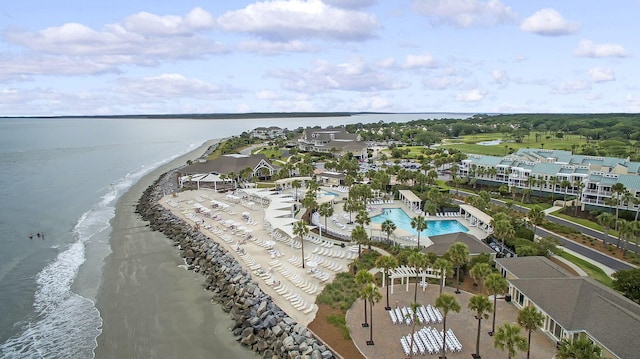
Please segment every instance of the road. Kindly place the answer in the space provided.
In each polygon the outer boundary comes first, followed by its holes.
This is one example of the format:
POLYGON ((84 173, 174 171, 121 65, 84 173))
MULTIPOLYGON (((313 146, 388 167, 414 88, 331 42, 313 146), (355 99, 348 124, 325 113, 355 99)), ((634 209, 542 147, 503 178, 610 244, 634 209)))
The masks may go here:
MULTIPOLYGON (((557 239, 562 246, 583 256, 617 271, 622 270, 631 269, 636 267, 583 245, 542 228, 537 228, 536 234, 543 237, 547 236, 551 236, 557 239)), ((602 232, 550 215, 547 215, 545 219, 551 222, 564 225, 576 229, 585 234, 601 241, 604 235, 602 232)), ((521 206, 515 205, 512 208, 524 213, 528 213, 529 208, 521 206)), ((497 199, 491 199, 491 203, 505 207, 505 202, 497 199)), ((615 237, 609 235, 609 243, 617 244, 619 240, 615 237)), ((476 195, 459 189, 458 194, 463 196, 470 195, 476 195)), ((451 190, 451 193, 455 193, 456 190, 451 190)))

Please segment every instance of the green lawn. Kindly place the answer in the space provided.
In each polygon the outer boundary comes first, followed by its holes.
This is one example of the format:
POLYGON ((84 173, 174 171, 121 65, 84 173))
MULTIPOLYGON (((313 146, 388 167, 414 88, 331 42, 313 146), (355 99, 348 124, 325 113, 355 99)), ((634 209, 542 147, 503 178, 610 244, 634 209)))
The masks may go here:
POLYGON ((268 159, 275 158, 280 158, 282 155, 282 151, 279 149, 275 147, 263 147, 253 151, 253 154, 261 154, 265 155, 268 159))
POLYGON ((541 133, 540 139, 536 142, 536 132, 531 132, 531 136, 525 136, 522 143, 509 142, 505 142, 498 145, 486 146, 476 144, 479 142, 498 140, 510 141, 509 136, 502 133, 498 133, 482 134, 465 136, 455 139, 449 139, 443 142, 442 146, 446 148, 450 147, 458 149, 465 153, 470 153, 497 156, 503 156, 511 151, 516 151, 521 148, 539 148, 565 150, 571 150, 574 144, 579 146, 586 144, 586 140, 577 135, 568 135, 561 139, 558 139, 553 136, 547 139, 546 137, 551 135, 541 133))
POLYGON ((595 265, 589 262, 563 251, 560 255, 563 258, 568 260, 579 267, 586 272, 588 276, 609 287, 613 286, 612 285, 612 279, 603 271, 595 265))
MULTIPOLYGON (((557 217, 579 224, 597 231, 604 232, 604 227, 599 224, 589 220, 581 218, 577 218, 561 213, 562 209, 551 213, 551 214, 557 217)), ((617 231, 610 229, 608 233, 612 235, 617 237, 618 235, 617 231)))

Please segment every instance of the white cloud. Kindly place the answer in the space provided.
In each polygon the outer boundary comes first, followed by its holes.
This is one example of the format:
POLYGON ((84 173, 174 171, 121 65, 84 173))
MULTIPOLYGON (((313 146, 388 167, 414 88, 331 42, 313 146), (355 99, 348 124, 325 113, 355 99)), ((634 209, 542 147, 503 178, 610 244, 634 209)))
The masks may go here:
POLYGON ((376 4, 379 0, 321 0, 326 4, 338 7, 349 8, 362 8, 371 6, 376 4))
POLYGON ((392 108, 391 102, 387 99, 378 95, 374 95, 372 96, 364 96, 357 100, 349 104, 349 108, 353 108, 355 112, 356 111, 383 111, 388 110, 392 108))
POLYGON ((146 12, 141 12, 127 17, 122 25, 127 31, 148 36, 187 35, 192 34, 194 31, 214 28, 215 20, 211 14, 199 7, 196 7, 183 17, 174 15, 161 16, 146 12))
POLYGON ((231 11, 224 14, 217 19, 219 26, 226 31, 251 33, 257 36, 274 41, 283 41, 301 38, 318 38, 345 41, 356 41, 368 39, 375 36, 375 32, 380 26, 375 16, 364 12, 334 7, 328 5, 319 0, 276 0, 253 3, 240 10, 231 11))
POLYGON ((502 70, 493 70, 491 73, 494 82, 500 85, 507 85, 510 79, 506 71, 502 70))
POLYGON ((504 5, 498 0, 480 1, 482 0, 414 0, 413 3, 417 12, 425 16, 432 17, 435 23, 446 23, 462 27, 483 26, 491 26, 514 22, 516 17, 515 13, 509 7, 504 5))
POLYGON ((116 73, 120 72, 115 64, 125 63, 130 60, 116 56, 104 56, 101 61, 96 61, 83 57, 57 56, 44 56, 32 55, 15 57, 7 56, 0 56, 0 81, 19 81, 32 80, 34 76, 73 76, 92 75, 108 73, 116 73))
POLYGON ((429 89, 438 90, 446 90, 452 88, 457 88, 463 85, 465 81, 461 78, 456 76, 442 76, 438 77, 434 77, 428 78, 423 80, 423 85, 429 89))
POLYGON ((588 90, 592 87, 589 82, 584 80, 577 80, 575 81, 571 81, 563 82, 555 86, 553 90, 554 93, 563 94, 572 94, 588 90))
POLYGON ((614 44, 595 44, 589 40, 582 40, 577 47, 574 52, 575 55, 581 57, 624 57, 628 56, 627 52, 622 45, 614 44))
POLYGON ((245 41, 240 43, 238 47, 241 51, 252 52, 267 55, 272 55, 282 53, 309 52, 313 52, 315 49, 299 41, 282 42, 256 41, 245 41))
POLYGON ((200 80, 186 77, 179 74, 161 74, 160 76, 148 77, 140 79, 136 78, 121 78, 118 82, 118 91, 133 97, 142 97, 146 99, 165 99, 174 100, 181 97, 215 99, 228 98, 233 97, 234 90, 210 84, 200 80))
POLYGON ((269 76, 284 80, 283 85, 286 89, 303 93, 314 93, 332 90, 359 91, 366 92, 375 91, 394 90, 408 87, 408 84, 398 80, 397 78, 381 72, 370 66, 360 58, 355 58, 350 61, 335 65, 325 61, 319 61, 315 63, 315 67, 311 69, 301 69, 297 70, 287 69, 278 69, 270 71, 269 76))
POLYGON ((596 83, 603 82, 611 81, 615 80, 615 76, 614 72, 610 69, 606 68, 594 67, 596 68, 590 68, 588 72, 592 82, 596 83))
POLYGON ((485 90, 475 89, 472 90, 465 93, 463 93, 456 95, 456 101, 469 103, 470 102, 478 102, 482 100, 486 97, 487 93, 485 90))
POLYGON ((427 53, 423 54, 413 55, 411 54, 407 56, 403 65, 404 68, 412 69, 427 68, 432 68, 436 67, 436 62, 432 55, 427 53))
MULTIPOLYGON (((37 68, 52 68, 49 62, 73 65, 77 68, 53 70, 49 74, 77 74, 97 73, 109 71, 118 71, 120 66, 131 64, 146 66, 153 66, 167 60, 202 58, 206 55, 226 52, 223 46, 199 34, 200 31, 207 30, 213 25, 212 18, 206 11, 196 8, 183 17, 177 16, 159 16, 148 13, 138 13, 127 18, 123 23, 109 24, 99 31, 92 29, 85 25, 77 23, 67 23, 57 27, 51 27, 35 32, 21 31, 13 29, 5 31, 4 38, 6 42, 23 47, 29 58, 31 70, 22 72, 26 75, 34 75, 45 74, 37 68)), ((13 63, 21 59, 15 58, 13 63)), ((0 70, 0 74, 8 70, 0 70)))
POLYGON ((396 60, 392 57, 388 57, 390 58, 387 58, 378 62, 377 65, 378 67, 383 68, 392 68, 396 66, 396 60))
POLYGON ((531 16, 523 20, 520 27, 522 31, 535 33, 540 35, 553 36, 567 35, 574 33, 580 28, 578 23, 569 21, 563 18, 561 14, 556 9, 546 8, 538 11, 531 16))
POLYGON ((280 94, 274 91, 264 89, 259 91, 255 93, 256 98, 262 100, 276 100, 280 98, 281 98, 280 94))

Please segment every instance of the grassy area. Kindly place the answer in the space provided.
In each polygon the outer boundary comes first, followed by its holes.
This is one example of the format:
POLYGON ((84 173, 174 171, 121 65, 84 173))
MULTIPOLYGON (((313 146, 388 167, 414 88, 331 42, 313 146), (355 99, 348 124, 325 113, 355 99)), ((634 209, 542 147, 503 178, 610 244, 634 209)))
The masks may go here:
MULTIPOLYGON (((586 219, 573 217, 565 214, 561 213, 562 209, 551 213, 551 214, 557 217, 579 224, 591 229, 599 231, 604 233, 604 227, 599 224, 592 221, 586 219)), ((608 233, 612 235, 617 237, 618 235, 617 231, 610 229, 608 233)))
POLYGON ((562 258, 566 259, 579 267, 587 273, 589 277, 590 277, 611 288, 612 283, 612 279, 603 271, 595 265, 589 262, 563 251, 560 255, 562 258))
POLYGON ((441 145, 446 148, 450 147, 458 149, 465 153, 470 153, 497 156, 504 156, 509 152, 516 151, 521 148, 539 148, 565 150, 571 150, 573 145, 581 146, 586 143, 586 140, 576 135, 568 135, 561 139, 557 138, 553 135, 542 133, 536 142, 536 132, 531 132, 530 136, 525 136, 522 143, 510 142, 504 142, 500 144, 487 146, 476 144, 479 142, 498 140, 510 141, 509 136, 502 133, 493 133, 463 136, 463 138, 449 139, 441 145))
POLYGON ((282 156, 283 152, 279 149, 276 147, 261 147, 263 148, 259 148, 252 152, 254 154, 261 154, 265 155, 268 159, 275 158, 279 158, 282 156))
POLYGON ((331 314, 326 316, 326 318, 329 323, 337 327, 342 333, 345 340, 349 340, 351 339, 349 331, 349 329, 346 325, 346 319, 344 315, 331 314))

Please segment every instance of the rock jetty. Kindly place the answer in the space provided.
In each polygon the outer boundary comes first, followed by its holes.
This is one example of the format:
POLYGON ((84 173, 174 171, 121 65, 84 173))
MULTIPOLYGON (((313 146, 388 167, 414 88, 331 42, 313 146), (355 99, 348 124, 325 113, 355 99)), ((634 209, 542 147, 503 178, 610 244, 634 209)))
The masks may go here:
POLYGON ((234 336, 244 346, 256 352, 264 358, 296 359, 300 358, 321 359, 336 358, 335 354, 325 345, 306 327, 297 323, 273 302, 270 296, 262 292, 247 270, 243 268, 227 250, 176 216, 159 204, 159 200, 167 193, 172 193, 177 190, 175 180, 176 170, 164 174, 151 186, 147 188, 137 204, 136 211, 149 225, 152 230, 161 232, 174 242, 180 251, 189 269, 204 275, 207 289, 213 292, 212 302, 219 303, 225 311, 229 313, 235 324, 232 329, 234 336))

